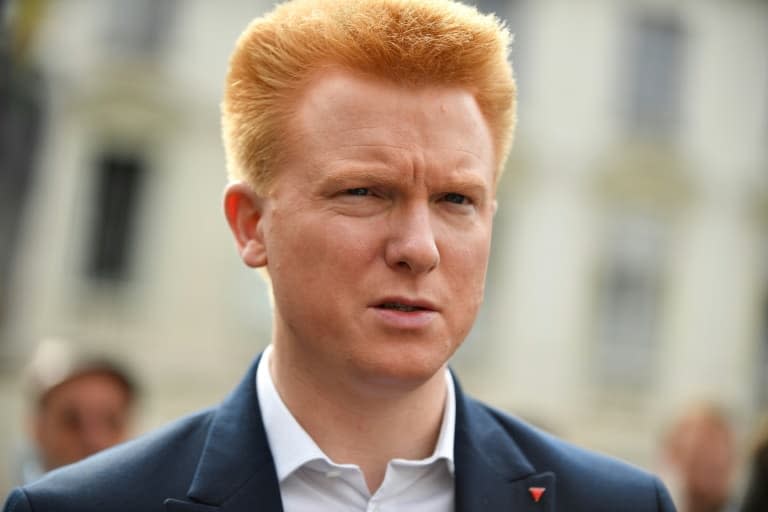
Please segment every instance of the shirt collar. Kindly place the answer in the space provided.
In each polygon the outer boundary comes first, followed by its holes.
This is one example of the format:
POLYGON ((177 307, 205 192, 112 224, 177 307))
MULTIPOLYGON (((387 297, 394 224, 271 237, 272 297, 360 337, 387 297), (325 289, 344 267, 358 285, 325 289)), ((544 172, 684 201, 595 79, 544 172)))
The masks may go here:
MULTIPOLYGON (((256 377, 256 386, 262 418, 274 461, 278 479, 281 482, 299 468, 310 462, 321 460, 332 466, 337 466, 320 448, 296 420, 282 400, 275 387, 269 368, 272 349, 271 344, 265 350, 258 365, 256 377)), ((441 459, 446 461, 452 474, 454 470, 454 446, 456 409, 454 384, 450 371, 444 370, 446 386, 446 401, 439 436, 433 454, 426 459, 418 460, 395 459, 397 465, 420 466, 429 466, 441 459)))

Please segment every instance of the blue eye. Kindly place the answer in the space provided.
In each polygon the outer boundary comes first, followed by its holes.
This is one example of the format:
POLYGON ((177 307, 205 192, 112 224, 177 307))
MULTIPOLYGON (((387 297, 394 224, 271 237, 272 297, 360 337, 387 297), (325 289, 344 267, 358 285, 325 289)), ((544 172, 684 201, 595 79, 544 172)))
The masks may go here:
POLYGON ((457 193, 449 193, 444 196, 444 200, 448 202, 461 205, 469 203, 469 200, 467 196, 457 193))
POLYGON ((346 192, 348 195, 357 196, 365 196, 369 195, 369 189, 361 187, 357 188, 347 189, 346 192))

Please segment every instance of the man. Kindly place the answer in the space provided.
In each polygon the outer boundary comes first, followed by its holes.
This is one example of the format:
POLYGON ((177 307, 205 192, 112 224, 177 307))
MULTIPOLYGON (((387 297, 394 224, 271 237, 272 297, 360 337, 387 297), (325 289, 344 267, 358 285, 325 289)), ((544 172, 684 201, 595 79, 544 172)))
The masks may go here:
POLYGON ((78 353, 67 341, 56 339, 46 339, 40 344, 26 371, 27 383, 33 404, 29 422, 30 436, 34 445, 33 450, 20 463, 20 478, 25 484, 36 480, 46 472, 59 467, 76 462, 97 452, 129 439, 137 393, 136 384, 131 376, 121 367, 108 359, 91 357, 78 353))
POLYGON ((726 512, 736 510, 733 495, 733 479, 737 466, 737 449, 735 435, 727 414, 724 409, 713 403, 704 402, 692 404, 684 410, 671 426, 664 440, 664 462, 669 474, 669 486, 681 512, 726 512))
POLYGON ((339 511, 641 511, 674 510, 661 483, 653 477, 625 465, 572 447, 465 396, 445 365, 467 335, 481 302, 490 244, 496 185, 511 141, 514 118, 514 81, 506 59, 508 35, 495 19, 448 0, 299 0, 281 5, 245 29, 232 56, 223 105, 223 127, 231 181, 225 193, 225 213, 244 263, 267 272, 274 299, 274 343, 256 362, 239 387, 221 406, 177 422, 164 430, 52 475, 38 484, 13 492, 6 507, 7 512, 28 511, 339 511))

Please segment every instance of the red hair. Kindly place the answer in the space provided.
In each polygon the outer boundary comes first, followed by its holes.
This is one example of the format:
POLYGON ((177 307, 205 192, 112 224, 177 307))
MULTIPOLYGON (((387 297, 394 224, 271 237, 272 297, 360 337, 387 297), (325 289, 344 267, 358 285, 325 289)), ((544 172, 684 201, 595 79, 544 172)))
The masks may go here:
POLYGON ((510 33, 495 16, 481 14, 474 8, 448 0, 294 0, 277 6, 273 11, 252 21, 239 38, 231 56, 222 105, 222 129, 230 179, 244 181, 262 193, 271 183, 281 155, 281 142, 288 140, 287 122, 304 87, 318 70, 331 66, 388 80, 404 86, 456 86, 466 88, 473 93, 492 134, 499 178, 512 142, 515 123, 516 91, 511 65, 507 62, 510 33))

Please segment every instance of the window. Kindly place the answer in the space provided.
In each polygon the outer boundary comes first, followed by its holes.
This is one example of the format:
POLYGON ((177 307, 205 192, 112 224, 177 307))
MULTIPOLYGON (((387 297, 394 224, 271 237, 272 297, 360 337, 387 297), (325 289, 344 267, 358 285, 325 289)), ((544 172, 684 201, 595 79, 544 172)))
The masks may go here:
POLYGON ((151 56, 162 51, 173 26, 175 5, 175 0, 113 0, 109 14, 106 37, 109 46, 116 54, 142 57, 151 56))
POLYGON ((755 367, 756 374, 755 377, 756 391, 755 395, 757 408, 762 409, 768 408, 768 262, 768 238, 762 239, 763 254, 766 256, 763 258, 762 273, 763 292, 761 297, 760 310, 758 346, 756 353, 758 358, 755 367))
POLYGON ((768 407, 768 294, 763 301, 761 315, 761 325, 759 353, 760 358, 757 365, 757 401, 758 407, 763 409, 768 407))
POLYGON ((626 57, 627 65, 624 78, 626 83, 626 116, 629 130, 633 136, 656 139, 664 138, 674 135, 679 124, 684 58, 684 32, 680 20, 675 16, 644 12, 639 12, 632 17, 628 33, 628 53, 626 57))
POLYGON ((644 386, 652 376, 659 324, 662 277, 662 257, 665 245, 663 227, 656 219, 641 215, 628 215, 616 219, 609 228, 604 259, 599 273, 597 309, 597 349, 596 353, 597 371, 601 382, 631 387, 644 386))
POLYGON ((94 206, 87 266, 87 273, 93 278, 112 281, 124 279, 128 276, 133 250, 133 231, 142 182, 147 169, 142 155, 132 153, 106 152, 96 159, 96 173, 95 196, 92 202, 94 206))
POLYGON ((509 13, 510 5, 512 2, 504 0, 477 0, 465 2, 471 5, 475 5, 481 12, 490 13, 495 13, 500 19, 505 19, 509 13))

